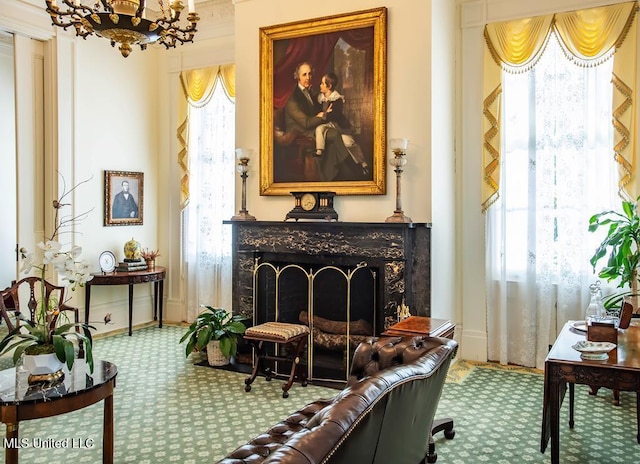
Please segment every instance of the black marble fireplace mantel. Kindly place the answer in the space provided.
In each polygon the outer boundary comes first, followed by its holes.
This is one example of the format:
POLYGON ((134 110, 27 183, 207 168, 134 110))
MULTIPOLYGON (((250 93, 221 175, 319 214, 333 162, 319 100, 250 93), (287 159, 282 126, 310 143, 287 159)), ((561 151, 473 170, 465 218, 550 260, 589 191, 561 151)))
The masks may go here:
POLYGON ((253 270, 256 262, 274 261, 316 266, 353 266, 365 261, 369 267, 378 269, 381 285, 378 311, 382 316, 381 326, 385 327, 396 322, 398 306, 404 301, 414 315, 430 316, 430 223, 384 223, 338 222, 224 221, 233 227, 233 312, 253 317, 253 270))

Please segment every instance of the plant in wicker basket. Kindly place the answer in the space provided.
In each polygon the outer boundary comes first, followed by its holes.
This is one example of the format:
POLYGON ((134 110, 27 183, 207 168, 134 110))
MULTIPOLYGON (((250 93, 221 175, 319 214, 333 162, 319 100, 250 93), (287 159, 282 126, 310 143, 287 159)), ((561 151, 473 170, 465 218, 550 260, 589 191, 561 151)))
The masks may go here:
POLYGON ((203 306, 203 310, 189 327, 187 331, 181 338, 180 343, 187 341, 185 353, 187 357, 196 349, 202 352, 210 341, 219 341, 220 349, 224 357, 228 358, 237 354, 238 337, 244 333, 247 327, 241 322, 247 318, 240 315, 233 315, 221 308, 214 308, 210 306, 203 306))

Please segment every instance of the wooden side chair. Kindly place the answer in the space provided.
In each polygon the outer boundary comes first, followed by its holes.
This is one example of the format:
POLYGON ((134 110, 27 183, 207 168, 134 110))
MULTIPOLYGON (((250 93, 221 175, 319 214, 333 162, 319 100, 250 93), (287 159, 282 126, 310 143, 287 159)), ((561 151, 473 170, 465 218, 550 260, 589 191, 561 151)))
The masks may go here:
POLYGON ((41 285, 44 285, 44 301, 47 306, 53 297, 57 300, 60 311, 69 312, 73 312, 73 322, 79 322, 79 309, 65 304, 65 287, 54 285, 38 277, 30 276, 22 279, 16 282, 12 286, 0 291, 0 296, 3 308, 2 316, 9 328, 8 313, 11 312, 18 316, 28 309, 30 320, 35 320, 35 313, 42 291, 41 285))

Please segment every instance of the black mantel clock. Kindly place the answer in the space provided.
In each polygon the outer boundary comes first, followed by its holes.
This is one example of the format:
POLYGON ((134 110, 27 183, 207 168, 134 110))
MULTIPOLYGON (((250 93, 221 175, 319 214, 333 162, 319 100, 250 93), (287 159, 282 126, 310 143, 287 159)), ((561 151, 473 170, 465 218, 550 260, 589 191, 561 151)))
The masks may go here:
POLYGON ((338 221, 338 213, 334 210, 333 203, 335 192, 291 192, 295 200, 294 208, 286 215, 285 220, 293 219, 297 220, 304 219, 324 220, 329 221, 338 221))

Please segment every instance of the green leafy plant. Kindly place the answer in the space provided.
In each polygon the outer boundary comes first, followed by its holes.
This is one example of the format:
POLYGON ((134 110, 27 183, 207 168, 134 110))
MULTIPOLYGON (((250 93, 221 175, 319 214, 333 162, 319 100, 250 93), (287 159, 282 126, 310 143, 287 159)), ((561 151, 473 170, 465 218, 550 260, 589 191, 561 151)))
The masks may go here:
POLYGON ((214 308, 210 306, 203 306, 203 310, 189 327, 187 331, 181 338, 180 343, 187 341, 185 354, 187 357, 193 352, 195 348, 202 351, 211 340, 220 340, 220 349, 225 357, 235 356, 237 352, 238 340, 239 336, 245 333, 246 327, 241 321, 247 319, 243 316, 239 315, 233 315, 221 308, 214 308))
POLYGON ((84 345, 87 364, 93 373, 92 337, 89 329, 94 329, 93 327, 83 323, 68 323, 57 326, 58 318, 60 314, 58 310, 54 310, 51 314, 50 321, 43 324, 20 318, 25 322, 6 335, 0 344, 0 353, 13 351, 13 363, 17 363, 23 352, 31 355, 55 353, 60 362, 66 363, 68 368, 72 368, 75 358, 75 348, 73 340, 82 341, 84 345), (75 331, 76 327, 80 327, 82 332, 75 331))
POLYGON ((597 262, 608 254, 606 265, 600 271, 598 275, 610 282, 619 278, 618 287, 622 288, 627 286, 635 289, 637 282, 637 269, 640 263, 640 218, 637 211, 637 202, 622 201, 622 213, 610 210, 591 216, 589 223, 589 231, 594 232, 601 227, 607 227, 607 234, 596 250, 590 261, 595 273, 597 262))

